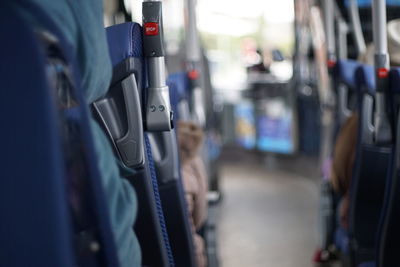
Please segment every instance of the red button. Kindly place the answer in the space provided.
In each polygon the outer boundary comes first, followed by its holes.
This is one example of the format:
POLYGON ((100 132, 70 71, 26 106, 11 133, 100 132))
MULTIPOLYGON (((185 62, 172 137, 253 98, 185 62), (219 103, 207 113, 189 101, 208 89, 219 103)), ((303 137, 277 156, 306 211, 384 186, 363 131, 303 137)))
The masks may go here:
POLYGON ((195 80, 199 78, 199 72, 196 70, 191 70, 190 72, 189 70, 188 76, 191 80, 195 80))
POLYGON ((378 78, 387 78, 389 73, 388 69, 384 68, 378 68, 377 73, 378 78))
POLYGON ((332 68, 336 65, 336 61, 332 60, 328 60, 327 63, 328 68, 332 68))
POLYGON ((151 36, 158 35, 159 32, 158 23, 152 22, 148 22, 150 23, 145 23, 144 27, 145 31, 145 35, 151 36))

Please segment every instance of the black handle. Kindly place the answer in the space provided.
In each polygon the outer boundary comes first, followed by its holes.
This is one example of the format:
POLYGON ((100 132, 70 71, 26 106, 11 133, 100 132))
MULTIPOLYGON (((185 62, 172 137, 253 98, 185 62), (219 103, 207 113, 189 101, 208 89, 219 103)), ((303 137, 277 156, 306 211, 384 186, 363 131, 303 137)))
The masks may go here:
POLYGON ((143 32, 144 54, 145 57, 162 57, 165 55, 163 39, 163 33, 162 10, 162 5, 161 1, 154 1, 150 2, 143 2, 142 6, 143 8, 143 32))

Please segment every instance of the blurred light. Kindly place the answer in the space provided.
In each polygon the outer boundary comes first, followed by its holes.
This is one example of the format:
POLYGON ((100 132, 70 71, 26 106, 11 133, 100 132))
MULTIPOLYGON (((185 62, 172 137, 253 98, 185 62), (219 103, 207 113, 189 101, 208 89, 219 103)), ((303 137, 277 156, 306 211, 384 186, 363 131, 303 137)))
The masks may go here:
POLYGON ((257 31, 260 24, 260 18, 263 17, 266 23, 271 24, 291 23, 294 19, 294 5, 293 0, 250 0, 242 1, 220 0, 199 0, 198 6, 199 22, 199 29, 204 32, 234 36, 242 36, 251 34, 257 31))

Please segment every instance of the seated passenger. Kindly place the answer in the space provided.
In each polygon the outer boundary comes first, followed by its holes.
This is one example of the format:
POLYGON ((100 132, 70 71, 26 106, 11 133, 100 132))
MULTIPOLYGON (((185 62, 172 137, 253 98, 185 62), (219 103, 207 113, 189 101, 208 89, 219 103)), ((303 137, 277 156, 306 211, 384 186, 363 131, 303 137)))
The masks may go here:
POLYGON ((206 260, 204 240, 202 238, 197 232, 201 229, 205 222, 207 217, 207 200, 208 180, 205 167, 200 155, 200 150, 203 142, 204 134, 200 127, 193 123, 187 122, 179 121, 177 127, 178 142, 181 164, 181 168, 183 181, 190 219, 191 225, 192 225, 193 237, 195 243, 197 263, 198 267, 206 267, 206 260))
POLYGON ((356 149, 358 126, 358 113, 353 113, 346 121, 340 130, 335 144, 332 164, 331 177, 331 182, 334 189, 342 198, 339 208, 339 213, 340 223, 343 228, 348 229, 348 223, 349 197, 349 192, 355 157, 356 149))
MULTIPOLYGON (((112 74, 112 68, 109 56, 103 23, 103 0, 72 1, 64 0, 55 1, 51 0, 28 0, 42 8, 53 20, 63 32, 76 55, 82 80, 82 87, 86 102, 90 103, 100 98, 107 92, 112 74)), ((141 255, 139 245, 133 229, 137 211, 137 205, 136 194, 129 182, 121 177, 114 154, 106 136, 92 117, 90 123, 98 162, 97 163, 99 169, 107 203, 113 232, 118 253, 119 262, 121 267, 132 267, 141 266, 141 255)), ((27 12, 24 14, 35 20, 34 14, 27 12)), ((21 5, 21 11, 25 7, 21 5)))

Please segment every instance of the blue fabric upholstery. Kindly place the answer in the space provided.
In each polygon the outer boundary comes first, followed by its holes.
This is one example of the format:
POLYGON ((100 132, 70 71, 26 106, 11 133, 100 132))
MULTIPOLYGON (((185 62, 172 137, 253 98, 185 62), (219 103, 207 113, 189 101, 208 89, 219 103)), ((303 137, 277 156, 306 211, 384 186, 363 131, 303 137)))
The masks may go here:
POLYGON ((375 76, 374 67, 370 65, 360 65, 356 72, 356 75, 359 85, 363 86, 362 87, 363 93, 366 93, 371 95, 375 95, 376 90, 375 87, 375 76))
POLYGON ((109 53, 111 58, 112 64, 114 67, 121 62, 130 57, 142 57, 142 31, 140 25, 136 23, 129 23, 129 22, 106 28, 107 34, 107 38, 109 46, 109 53))
POLYGON ((352 89, 356 88, 357 84, 356 80, 356 76, 355 74, 357 69, 360 65, 360 63, 356 61, 352 60, 339 60, 337 64, 337 68, 339 79, 342 82, 348 86, 352 89))
POLYGON ((167 80, 168 83, 174 83, 176 87, 176 97, 178 102, 182 100, 183 99, 188 99, 189 78, 186 72, 178 72, 170 75, 169 76, 167 80))
MULTIPOLYGON (((125 60, 131 57, 138 58, 143 61, 142 40, 142 30, 139 24, 130 22, 116 25, 106 28, 107 38, 109 45, 109 52, 111 57, 112 63, 114 67, 125 60)), ((146 164, 148 165, 149 173, 146 172, 144 179, 151 179, 152 185, 153 186, 152 190, 154 194, 154 199, 160 227, 161 227, 162 238, 170 266, 174 266, 174 261, 164 216, 162 203, 161 202, 157 179, 150 147, 147 135, 145 135, 147 158, 146 164)), ((146 255, 151 256, 156 248, 153 244, 153 251, 147 251, 149 248, 143 251, 146 255)), ((145 95, 145 87, 146 81, 143 81, 139 84, 142 84, 143 88, 139 88, 139 91, 143 90, 142 95, 145 95)), ((142 70, 142 75, 145 79, 145 70, 142 70)), ((143 240, 141 241, 148 243, 147 241, 143 240)))
POLYGON ((146 133, 145 136, 145 143, 147 154, 147 156, 149 163, 150 174, 153 187, 156 201, 158 215, 160 222, 162 230, 162 232, 166 247, 169 261, 169 263, 171 267, 175 266, 171 248, 170 244, 163 211, 160 195, 158 187, 158 183, 157 179, 156 172, 152 155, 151 148, 148 135, 146 133))
POLYGON ((0 34, 2 38, 0 53, 1 62, 0 67, 0 79, 2 86, 0 93, 0 120, 3 126, 0 132, 2 171, 2 176, 0 180, 0 211, 1 215, 0 226, 0 251, 1 265, 8 266, 73 266, 73 251, 69 241, 70 233, 66 191, 64 185, 64 167, 56 115, 56 111, 47 82, 44 67, 44 59, 29 24, 25 23, 21 17, 9 6, 7 1, 2 1, 0 5, 0 34))
POLYGON ((171 103, 172 108, 174 113, 174 120, 176 121, 180 119, 180 116, 178 108, 178 104, 181 100, 185 99, 188 100, 188 96, 189 80, 186 72, 178 72, 170 75, 169 76, 167 80, 167 85, 168 83, 169 88, 171 103))

